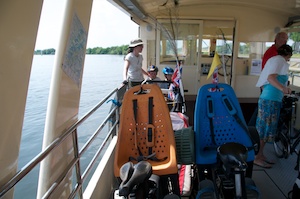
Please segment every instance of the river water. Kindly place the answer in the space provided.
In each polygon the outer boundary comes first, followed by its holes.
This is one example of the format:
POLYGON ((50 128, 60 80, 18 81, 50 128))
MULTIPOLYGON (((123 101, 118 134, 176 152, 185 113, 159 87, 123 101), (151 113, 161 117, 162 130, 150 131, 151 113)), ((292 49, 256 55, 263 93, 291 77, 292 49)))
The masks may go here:
MULTIPOLYGON (((18 164, 20 170, 25 165, 34 157, 41 152, 42 148, 43 137, 49 90, 51 79, 54 60, 54 55, 35 55, 33 61, 27 100, 24 120, 20 150, 20 156, 18 164)), ((85 64, 82 83, 81 96, 79 112, 79 119, 90 110, 114 89, 120 85, 122 81, 123 65, 123 56, 117 55, 86 55, 85 64)), ((14 198, 31 199, 36 197, 36 189, 38 181, 38 167, 22 180, 20 184, 16 186, 14 198)), ((99 123, 99 120, 104 119, 105 114, 97 113, 94 117, 87 121, 83 128, 89 128, 90 134, 86 134, 87 130, 79 129, 77 134, 80 136, 79 145, 82 145, 87 140, 99 123), (96 119, 98 122, 94 122, 96 119)), ((107 104, 106 112, 108 110, 111 104, 107 104)))

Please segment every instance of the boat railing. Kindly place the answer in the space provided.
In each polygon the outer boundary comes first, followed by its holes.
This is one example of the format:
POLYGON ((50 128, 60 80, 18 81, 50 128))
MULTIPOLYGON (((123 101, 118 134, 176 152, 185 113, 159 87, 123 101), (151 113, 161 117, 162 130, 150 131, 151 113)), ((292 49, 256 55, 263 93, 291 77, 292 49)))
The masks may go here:
MULTIPOLYGON (((291 84, 292 82, 292 85, 295 85, 296 84, 295 80, 295 76, 296 77, 299 81, 300 79, 298 79, 300 77, 300 73, 298 72, 291 72, 290 75, 292 80, 291 84)), ((300 86, 300 85, 296 85, 296 86, 300 86)), ((298 83, 300 81, 296 82, 298 83)))
POLYGON ((57 138, 29 162, 16 173, 4 186, 0 187, 0 198, 4 197, 6 193, 10 191, 27 175, 41 163, 44 159, 48 157, 53 150, 60 146, 63 142, 68 136, 72 136, 73 140, 74 157, 65 169, 59 176, 53 184, 49 188, 43 196, 42 198, 50 198, 60 184, 70 172, 75 168, 76 174, 76 180, 75 184, 72 189, 69 198, 75 198, 76 195, 80 198, 83 198, 83 184, 92 170, 95 164, 100 157, 102 150, 107 146, 110 139, 115 135, 117 131, 117 127, 119 123, 119 110, 120 106, 119 102, 120 102, 126 89, 124 85, 123 87, 115 89, 111 92, 95 106, 76 122, 64 132, 61 136, 57 138), (107 116, 98 127, 94 133, 89 138, 79 150, 78 144, 78 135, 77 130, 80 125, 90 117, 106 102, 113 97, 114 95, 114 102, 107 116), (83 172, 81 174, 80 167, 80 160, 83 155, 95 140, 98 134, 102 131, 105 126, 108 126, 108 131, 105 137, 89 163, 83 172))
POLYGON ((290 62, 289 70, 289 74, 291 82, 290 83, 295 86, 300 86, 300 78, 299 80, 300 74, 300 63, 299 59, 292 59, 290 62))

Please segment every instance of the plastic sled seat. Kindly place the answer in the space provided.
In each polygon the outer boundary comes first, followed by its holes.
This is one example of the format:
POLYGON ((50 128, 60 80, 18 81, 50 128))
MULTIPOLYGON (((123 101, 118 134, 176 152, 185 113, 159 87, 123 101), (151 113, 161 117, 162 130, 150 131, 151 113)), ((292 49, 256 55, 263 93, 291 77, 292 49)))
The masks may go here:
POLYGON ((208 84, 201 87, 198 92, 196 100, 194 116, 195 146, 195 150, 196 164, 201 165, 208 165, 217 163, 217 147, 218 147, 225 143, 234 142, 242 144, 249 149, 247 157, 247 163, 254 160, 255 153, 253 149, 254 142, 250 134, 242 113, 238 100, 231 86, 227 84, 218 84, 217 90, 213 92, 212 89, 216 88, 216 84, 208 84))
POLYGON ((120 124, 114 162, 114 173, 116 177, 120 176, 119 170, 125 162, 132 161, 134 165, 139 161, 144 160, 148 161, 152 166, 153 174, 162 175, 177 174, 176 146, 175 141, 174 134, 168 108, 163 95, 159 87, 153 84, 144 84, 146 85, 132 87, 125 93, 122 105, 120 117, 120 124))

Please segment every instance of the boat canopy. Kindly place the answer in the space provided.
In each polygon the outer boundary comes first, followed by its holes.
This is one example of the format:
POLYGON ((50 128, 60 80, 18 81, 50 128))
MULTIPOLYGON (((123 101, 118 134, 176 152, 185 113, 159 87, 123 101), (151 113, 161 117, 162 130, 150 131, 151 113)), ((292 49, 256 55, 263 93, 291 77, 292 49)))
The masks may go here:
POLYGON ((240 15, 248 15, 253 17, 253 24, 261 22, 256 20, 256 15, 263 16, 261 13, 265 13, 265 15, 277 15, 282 17, 285 21, 280 28, 285 28, 293 26, 300 26, 300 0, 249 0, 159 0, 155 1, 151 0, 108 0, 126 13, 130 15, 132 19, 138 23, 141 21, 149 22, 153 19, 166 18, 170 18, 170 12, 166 12, 166 8, 176 8, 178 16, 182 19, 204 19, 213 17, 218 18, 232 17, 236 19, 240 15))

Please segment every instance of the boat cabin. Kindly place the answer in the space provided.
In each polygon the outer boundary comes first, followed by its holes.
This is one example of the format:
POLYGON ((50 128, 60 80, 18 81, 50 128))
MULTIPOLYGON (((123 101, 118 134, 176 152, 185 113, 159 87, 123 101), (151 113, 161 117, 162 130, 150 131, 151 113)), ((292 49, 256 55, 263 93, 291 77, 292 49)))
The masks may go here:
MULTIPOLYGON (((144 48, 142 53, 144 58, 143 66, 146 67, 153 64, 157 66, 161 71, 165 66, 176 67, 176 57, 181 62, 182 70, 182 80, 184 88, 184 94, 187 103, 191 102, 193 104, 199 88, 203 85, 212 82, 212 77, 207 78, 213 59, 215 52, 219 55, 222 64, 218 66, 219 82, 230 84, 234 89, 239 100, 243 107, 248 107, 244 110, 247 121, 249 119, 254 108, 260 93, 260 89, 255 86, 261 70, 261 60, 264 53, 273 43, 276 33, 281 31, 290 32, 299 32, 300 16, 300 4, 299 0, 284 1, 262 0, 264 1, 254 0, 255 1, 243 0, 224 1, 219 0, 215 1, 201 0, 197 1, 191 0, 160 0, 156 1, 146 0, 109 0, 130 16, 132 20, 139 24, 140 29, 139 32, 140 36, 145 43, 144 48)), ((193 119, 193 107, 191 112, 187 110, 189 117, 193 119)), ((164 75, 160 72, 162 79, 164 75)))

